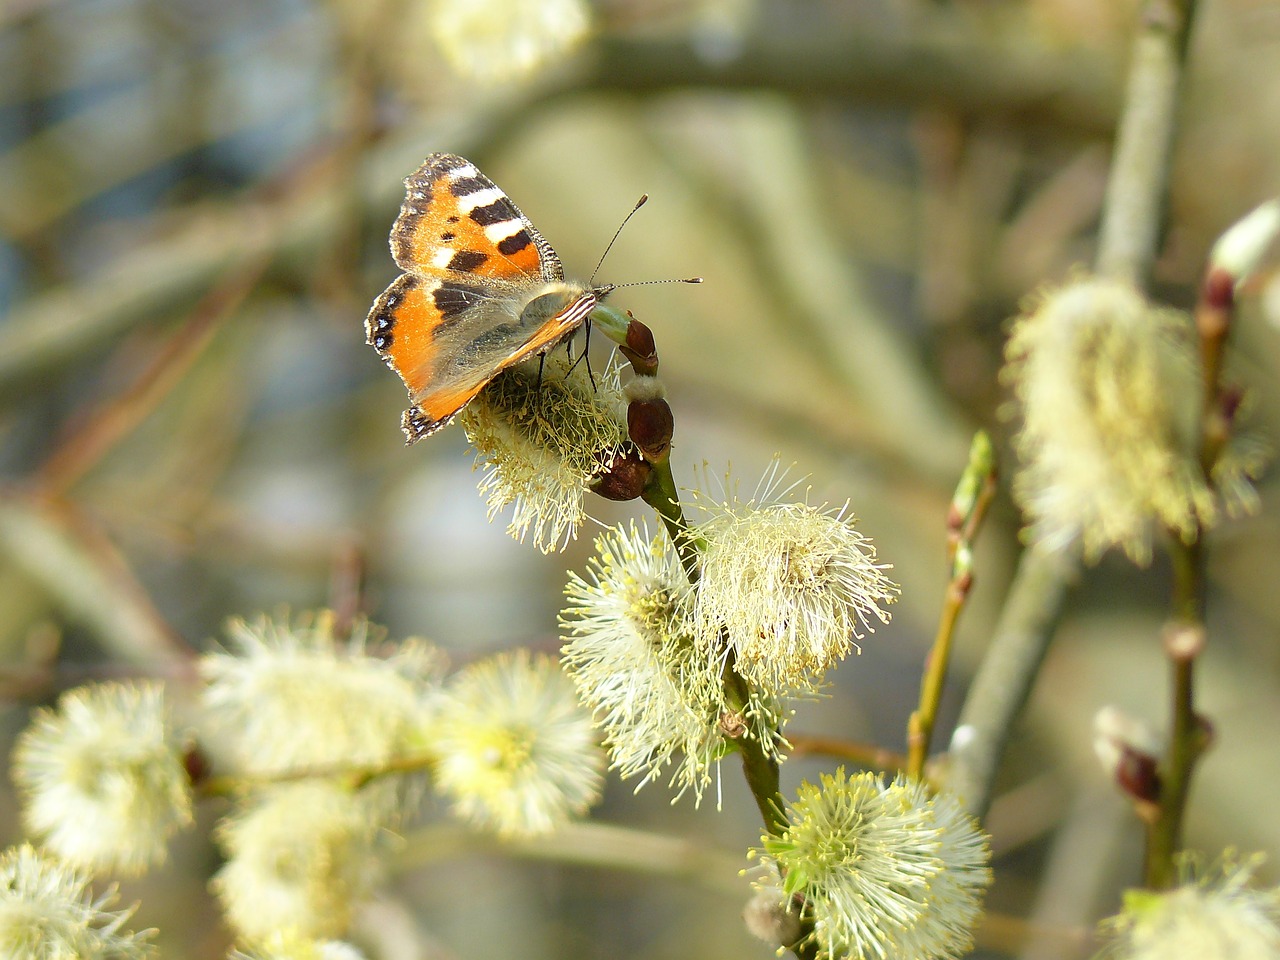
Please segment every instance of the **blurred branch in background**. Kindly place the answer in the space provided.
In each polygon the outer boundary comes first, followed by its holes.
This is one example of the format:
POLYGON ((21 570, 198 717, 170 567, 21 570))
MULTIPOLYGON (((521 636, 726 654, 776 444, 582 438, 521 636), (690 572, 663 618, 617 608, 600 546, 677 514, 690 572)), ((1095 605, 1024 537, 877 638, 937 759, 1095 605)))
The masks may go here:
MULTIPOLYGON (((1023 295, 1083 264, 1150 285, 1170 304, 1191 303, 1203 247, 1277 176, 1280 18, 1245 0, 1203 8, 1189 47, 1190 7, 1039 0, 1003 4, 754 0, 615 0, 579 5, 584 21, 544 62, 489 78, 461 69, 431 19, 452 8, 455 42, 516 63, 535 45, 504 49, 474 24, 496 2, 297 0, 205 5, 184 0, 25 1, 0 9, 0 613, 0 655, 13 699, 47 701, 75 677, 179 676, 228 616, 330 602, 343 638, 371 611, 399 637, 426 633, 465 665, 494 647, 554 648, 563 567, 582 568, 585 542, 553 561, 527 557, 493 531, 447 436, 405 452, 395 423, 403 396, 363 343, 362 314, 393 271, 385 240, 407 175, 432 151, 466 154, 509 190, 572 267, 593 263, 615 214, 642 189, 656 198, 610 256, 620 280, 706 273, 695 295, 652 286, 619 292, 663 342, 663 375, 682 412, 670 460, 677 476, 700 458, 747 476, 777 455, 805 463, 816 501, 849 502, 904 589, 896 614, 839 673, 829 699, 803 704, 781 793, 835 764, 894 769, 944 577, 942 517, 975 425, 1006 447, 998 378, 1004 322, 1023 295)), ((1128 651, 1148 652, 1164 578, 1112 564, 1091 575, 1070 554, 1016 553, 1016 511, 1002 489, 986 519, 949 678, 936 677, 927 720, 942 743, 960 712, 949 783, 976 813, 990 810, 997 874, 981 948, 1035 958, 1084 956, 1092 920, 1127 879, 1118 808, 1103 812, 1086 718, 1111 698, 1159 716, 1167 699, 1128 651), (1065 607, 1067 642, 1048 647, 1065 607)), ((460 956, 612 956, 650 959, 767 956, 740 928, 740 850, 761 828, 745 790, 727 774, 712 805, 668 807, 660 789, 607 791, 600 822, 574 824, 558 839, 503 846, 443 821, 410 833, 397 865, 404 957, 448 942, 460 956)), ((1275 722, 1275 483, 1254 523, 1228 528, 1206 569, 1220 701, 1249 705, 1223 717, 1223 752, 1207 757, 1187 833, 1257 847, 1280 844, 1266 801, 1278 784, 1253 754, 1275 722)), ((225 957, 226 936, 205 893, 212 848, 192 840, 163 873, 137 884, 140 927, 187 917, 186 929, 164 930, 166 957, 225 957)), ((1263 274, 1239 305, 1259 422, 1280 423, 1275 324, 1278 280, 1263 274)), ((562 8, 512 4, 512 18, 562 8)))
POLYGON ((10 491, 0 499, 0 540, 8 560, 23 569, 48 592, 71 620, 90 626, 112 656, 151 672, 167 664, 188 662, 190 651, 154 608, 120 554, 84 516, 71 507, 10 491))
MULTIPOLYGON (((1164 14, 1173 8, 1166 0, 1148 0, 1135 42, 1133 65, 1104 207, 1096 272, 1142 286, 1157 252, 1161 213, 1166 203, 1173 133, 1179 100, 1177 95, 1195 4, 1171 18, 1164 14)), ((1016 716, 1022 711, 1051 640, 1077 560, 1068 551, 1031 549, 1023 553, 988 653, 969 690, 952 745, 951 785, 974 813, 985 814, 999 763, 1016 716)))

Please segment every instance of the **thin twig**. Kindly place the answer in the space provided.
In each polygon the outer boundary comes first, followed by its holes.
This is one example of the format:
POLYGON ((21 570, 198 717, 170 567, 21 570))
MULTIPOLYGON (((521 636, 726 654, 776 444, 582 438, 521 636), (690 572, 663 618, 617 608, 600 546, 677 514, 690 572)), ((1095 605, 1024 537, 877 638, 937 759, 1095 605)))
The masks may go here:
POLYGON ((948 554, 950 577, 944 593, 944 603, 933 646, 928 656, 922 679, 919 704, 909 719, 907 739, 908 752, 907 775, 918 779, 923 776, 947 673, 956 625, 973 585, 972 562, 973 541, 994 496, 996 488, 996 470, 994 450, 986 433, 980 431, 972 441, 969 461, 955 492, 948 517, 948 554))
POLYGON ((873 743, 850 741, 832 737, 796 733, 788 731, 787 738, 791 746, 789 758, 805 756, 826 756, 850 762, 867 769, 895 773, 906 768, 907 759, 904 754, 884 749, 873 743))
POLYGON ((68 618, 89 626, 112 654, 128 662, 162 670, 189 665, 194 654, 161 615, 118 551, 82 512, 66 502, 11 491, 0 494, 0 549, 9 561, 32 577, 64 611, 68 618))
POLYGON ((179 382, 195 360, 209 344, 218 326, 235 312, 254 287, 266 266, 266 256, 259 256, 235 268, 198 303, 186 323, 170 339, 137 379, 108 404, 96 399, 90 414, 82 420, 74 431, 62 439, 54 453, 39 470, 37 482, 49 493, 62 494, 143 421, 179 382))

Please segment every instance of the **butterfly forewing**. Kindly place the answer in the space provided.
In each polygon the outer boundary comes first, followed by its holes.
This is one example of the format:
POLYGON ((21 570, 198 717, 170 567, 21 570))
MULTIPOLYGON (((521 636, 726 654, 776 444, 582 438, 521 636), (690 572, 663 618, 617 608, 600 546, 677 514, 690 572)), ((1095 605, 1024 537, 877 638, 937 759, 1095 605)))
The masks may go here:
POLYGON ((406 197, 391 234, 392 254, 401 269, 426 277, 477 276, 511 280, 558 280, 563 278, 563 267, 550 245, 502 190, 466 159, 448 154, 433 154, 405 181, 406 197))

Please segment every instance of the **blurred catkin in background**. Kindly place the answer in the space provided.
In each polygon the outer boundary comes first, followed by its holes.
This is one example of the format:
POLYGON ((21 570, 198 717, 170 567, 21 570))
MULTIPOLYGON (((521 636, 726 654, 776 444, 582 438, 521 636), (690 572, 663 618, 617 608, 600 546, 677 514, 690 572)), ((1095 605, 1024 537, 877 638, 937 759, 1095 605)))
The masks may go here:
MULTIPOLYGON (((433 150, 470 156, 510 194, 582 279, 637 196, 652 196, 601 268, 601 282, 703 275, 704 285, 639 287, 613 296, 656 331, 678 427, 671 456, 678 482, 690 485, 702 460, 755 479, 779 456, 811 475, 812 503, 851 503, 902 591, 895 618, 835 675, 832 697, 801 705, 789 728, 899 746, 946 577, 942 521, 974 427, 990 428, 1007 455, 1012 433, 999 376, 1008 322, 1028 296, 1092 261, 1138 4, 1049 0, 1001 3, 598 0, 355 0, 200 3, 195 0, 16 0, 0 9, 0 636, 7 743, 27 724, 29 709, 88 679, 189 679, 192 653, 207 651, 229 618, 329 606, 348 624, 365 612, 397 637, 426 636, 459 666, 511 645, 555 653, 566 568, 585 569, 594 528, 552 558, 522 548, 488 521, 459 429, 406 451, 398 426, 404 391, 364 343, 363 315, 395 272, 385 241, 407 175, 433 150)), ((740 852, 760 831, 744 786, 726 775, 722 815, 608 781, 598 818, 692 838, 688 873, 676 879, 501 855, 441 820, 428 854, 410 847, 390 894, 362 921, 412 957, 767 957, 741 927, 740 852)), ((1150 641, 1164 619, 1170 572, 1160 555, 1144 570, 1110 554, 1082 573, 1002 773, 989 827, 997 860, 989 909, 1080 934, 1133 882, 1139 837, 1091 756, 1091 717, 1107 703, 1159 719, 1161 665, 1150 641)), ((1165 226, 1149 289, 1160 302, 1189 309, 1213 238, 1280 185, 1280 11, 1264 1, 1201 3, 1189 53, 1165 226)), ((1201 694, 1219 737, 1197 780, 1187 838, 1194 847, 1280 850, 1272 800, 1280 782, 1270 735, 1280 721, 1278 490, 1264 475, 1254 518, 1216 529, 1208 569, 1213 656, 1205 662, 1201 694)), ((123 884, 135 928, 158 927, 165 957, 223 957, 230 937, 205 886, 219 855, 203 831, 182 835, 162 870, 123 884)), ((1246 385, 1249 432, 1280 437, 1280 274, 1264 268, 1243 291, 1229 372, 1246 385)), ((958 666, 939 719, 944 743, 969 672, 986 644, 1018 551, 1019 516, 1006 489, 979 544, 977 584, 958 639, 958 666)), ((1083 956, 1082 942, 1046 934, 1025 956, 1083 956)), ((8 777, 0 792, 5 843, 24 836, 8 777)), ((785 793, 821 768, 802 759, 783 770, 785 793)), ((635 512, 595 501, 592 514, 610 521, 635 512)), ((997 933, 978 949, 1009 956, 997 933)))

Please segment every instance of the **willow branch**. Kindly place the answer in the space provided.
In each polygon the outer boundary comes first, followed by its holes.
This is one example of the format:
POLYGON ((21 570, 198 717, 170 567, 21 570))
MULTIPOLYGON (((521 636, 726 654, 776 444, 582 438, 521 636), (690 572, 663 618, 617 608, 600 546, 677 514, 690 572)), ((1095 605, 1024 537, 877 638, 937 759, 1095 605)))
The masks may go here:
POLYGON ((1032 546, 1023 552, 989 648, 967 694, 950 745, 951 764, 946 783, 973 816, 983 817, 989 805, 995 776, 1015 719, 1023 708, 1042 663, 1059 616, 1069 580, 1076 574, 1078 564, 1073 554, 1045 551, 1032 546))
POLYGON ((0 553, 39 584, 68 617, 89 627, 117 658, 151 668, 190 665, 194 653, 163 619, 117 549, 80 513, 67 503, 13 492, 0 493, 0 553))
MULTIPOLYGON (((1190 0, 1148 0, 1134 44, 1129 78, 1105 201, 1096 264, 1098 273, 1143 285, 1155 258, 1170 165, 1170 148, 1176 123, 1178 92, 1194 5, 1190 0)), ((953 739, 949 783, 970 812, 980 816, 987 810, 996 772, 1013 723, 1025 702, 1053 634, 1069 580, 1077 574, 1078 562, 1074 554, 1051 554, 1031 547, 1022 556, 991 645, 968 694, 953 739)))
POLYGON ((696 40, 638 43, 615 37, 598 44, 593 88, 640 94, 692 88, 770 90, 806 97, 824 97, 870 104, 910 107, 931 106, 971 116, 1092 135, 1110 132, 1117 112, 1120 75, 1114 62, 1089 49, 1050 49, 1029 41, 1022 31, 1001 40, 997 32, 952 16, 924 17, 909 31, 865 22, 858 30, 832 29, 820 24, 781 25, 746 37, 724 56, 711 57, 696 40))
POLYGON ((1097 273, 1145 286, 1158 249, 1158 238, 1166 197, 1172 145, 1176 125, 1183 67, 1195 5, 1194 0, 1147 0, 1142 10, 1140 27, 1133 45, 1129 79, 1119 125, 1104 206, 1097 257, 1097 273))

